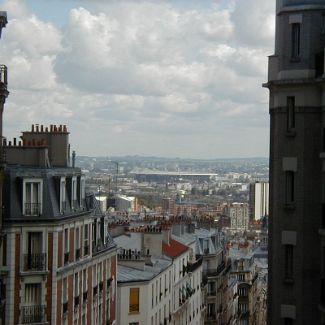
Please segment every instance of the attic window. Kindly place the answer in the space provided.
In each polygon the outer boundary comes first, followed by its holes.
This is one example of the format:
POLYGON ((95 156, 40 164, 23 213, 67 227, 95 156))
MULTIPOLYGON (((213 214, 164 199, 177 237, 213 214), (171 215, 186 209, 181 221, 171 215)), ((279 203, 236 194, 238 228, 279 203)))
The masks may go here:
POLYGON ((24 179, 23 182, 23 214, 27 216, 38 216, 42 214, 42 193, 43 183, 42 179, 24 179))

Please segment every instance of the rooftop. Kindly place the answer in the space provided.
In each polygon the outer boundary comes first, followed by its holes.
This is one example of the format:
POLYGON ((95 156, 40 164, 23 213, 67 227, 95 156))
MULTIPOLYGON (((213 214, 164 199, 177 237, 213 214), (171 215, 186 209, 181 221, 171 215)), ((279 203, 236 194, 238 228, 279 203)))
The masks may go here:
POLYGON ((170 257, 174 258, 179 256, 188 250, 188 247, 177 241, 173 239, 172 238, 169 242, 169 244, 163 243, 162 248, 164 254, 170 257))

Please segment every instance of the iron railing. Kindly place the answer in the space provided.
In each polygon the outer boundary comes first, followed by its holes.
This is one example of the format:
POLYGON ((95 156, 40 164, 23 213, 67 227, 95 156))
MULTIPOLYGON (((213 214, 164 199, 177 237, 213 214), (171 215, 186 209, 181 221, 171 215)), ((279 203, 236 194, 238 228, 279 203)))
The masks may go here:
POLYGON ((25 213, 23 213, 27 216, 40 216, 41 214, 41 204, 39 203, 25 203, 25 213))
POLYGON ((39 253, 35 254, 24 254, 24 266, 23 270, 26 271, 42 271, 46 270, 46 253, 39 253))
POLYGON ((200 258, 193 263, 188 263, 187 267, 187 271, 189 272, 193 272, 202 265, 202 260, 204 259, 200 258))
POLYGON ((21 314, 22 322, 23 324, 36 323, 40 323, 45 321, 45 305, 32 305, 30 306, 23 306, 21 311, 22 315, 21 314))

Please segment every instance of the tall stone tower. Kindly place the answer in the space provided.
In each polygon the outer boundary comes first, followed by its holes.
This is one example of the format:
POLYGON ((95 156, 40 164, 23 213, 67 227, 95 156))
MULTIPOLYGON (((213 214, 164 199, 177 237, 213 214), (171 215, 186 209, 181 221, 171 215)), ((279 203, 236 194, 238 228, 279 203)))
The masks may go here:
POLYGON ((325 262, 325 85, 324 62, 325 30, 325 0, 277 0, 275 54, 269 58, 269 70, 268 81, 265 85, 270 91, 271 138, 270 143, 270 207, 269 230, 269 278, 268 323, 274 325, 284 324, 288 325, 325 324, 325 287, 324 282, 325 262))

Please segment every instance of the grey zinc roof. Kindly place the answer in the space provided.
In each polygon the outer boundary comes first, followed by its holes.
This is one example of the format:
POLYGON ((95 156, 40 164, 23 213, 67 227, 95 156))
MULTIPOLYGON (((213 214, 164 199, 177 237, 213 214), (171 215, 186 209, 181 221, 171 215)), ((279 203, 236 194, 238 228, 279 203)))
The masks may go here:
POLYGON ((145 265, 144 270, 141 270, 130 267, 117 264, 117 280, 119 283, 149 281, 157 275, 167 268, 172 264, 172 260, 167 258, 152 258, 153 266, 145 265))
POLYGON ((81 208, 76 210, 71 209, 69 194, 66 198, 67 208, 64 214, 60 213, 59 206, 59 190, 57 187, 57 181, 61 176, 65 177, 80 176, 81 172, 79 168, 39 168, 14 165, 7 165, 5 172, 4 195, 5 217, 5 221, 10 222, 14 221, 33 222, 50 222, 84 214, 89 214, 92 210, 87 206, 87 202, 84 203, 85 208, 81 208), (42 204, 42 216, 24 216, 22 213, 23 178, 35 178, 42 179, 43 183, 42 204))
POLYGON ((117 282, 131 282, 144 281, 148 281, 152 279, 155 275, 151 272, 144 271, 125 266, 119 265, 118 263, 117 268, 117 282))

